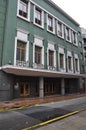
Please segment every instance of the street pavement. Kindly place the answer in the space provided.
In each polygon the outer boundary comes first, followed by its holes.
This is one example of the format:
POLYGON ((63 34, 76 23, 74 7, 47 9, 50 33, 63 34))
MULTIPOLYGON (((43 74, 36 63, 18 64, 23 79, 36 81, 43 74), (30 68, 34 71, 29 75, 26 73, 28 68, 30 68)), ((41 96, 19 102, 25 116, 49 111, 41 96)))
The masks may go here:
MULTIPOLYGON (((0 113, 0 130, 24 130, 35 129, 40 126, 47 125, 45 124, 52 123, 54 121, 56 121, 60 119, 67 118, 65 117, 72 116, 72 115, 77 113, 79 112, 83 110, 81 109, 86 109, 86 97, 83 97, 75 99, 61 101, 48 103, 35 105, 35 106, 28 107, 18 110, 20 109, 16 109, 3 112, 0 113)), ((44 127, 40 127, 40 129, 42 128, 44 127)), ((58 130, 57 128, 56 130, 58 130)), ((70 130, 69 128, 68 130, 70 130)))
POLYGON ((38 130, 86 130, 86 110, 84 111, 83 111, 77 114, 71 116, 58 121, 54 122, 50 124, 48 124, 42 127, 35 129, 38 130))

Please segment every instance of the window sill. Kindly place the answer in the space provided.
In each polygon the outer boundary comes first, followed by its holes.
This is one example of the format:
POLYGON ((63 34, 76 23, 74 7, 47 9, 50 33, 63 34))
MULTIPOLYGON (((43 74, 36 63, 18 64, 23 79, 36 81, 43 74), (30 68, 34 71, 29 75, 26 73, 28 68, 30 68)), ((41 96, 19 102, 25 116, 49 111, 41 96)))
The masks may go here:
POLYGON ((34 22, 34 25, 42 29, 44 29, 44 28, 43 24, 42 26, 34 22))
POLYGON ((27 18, 25 18, 19 15, 16 16, 28 22, 29 22, 31 21, 27 18))

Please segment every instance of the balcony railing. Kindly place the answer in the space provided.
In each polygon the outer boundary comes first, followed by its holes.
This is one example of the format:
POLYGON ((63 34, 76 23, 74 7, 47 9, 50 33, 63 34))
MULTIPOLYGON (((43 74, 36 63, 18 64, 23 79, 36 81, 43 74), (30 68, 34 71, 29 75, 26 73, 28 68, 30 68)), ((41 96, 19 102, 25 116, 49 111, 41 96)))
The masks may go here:
POLYGON ((16 66, 25 67, 29 67, 29 62, 22 61, 18 61, 17 59, 16 64, 16 66))
POLYGON ((56 71, 56 67, 54 66, 48 66, 48 70, 51 70, 56 71))
POLYGON ((44 65, 42 64, 33 63, 33 68, 40 69, 44 69, 44 65))

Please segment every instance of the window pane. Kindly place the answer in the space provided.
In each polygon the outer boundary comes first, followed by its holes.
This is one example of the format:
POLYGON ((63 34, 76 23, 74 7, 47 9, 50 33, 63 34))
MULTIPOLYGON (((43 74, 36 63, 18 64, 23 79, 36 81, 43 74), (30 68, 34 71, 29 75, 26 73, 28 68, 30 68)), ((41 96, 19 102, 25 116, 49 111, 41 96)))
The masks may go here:
POLYGON ((53 64, 54 55, 54 52, 49 50, 49 66, 53 66, 54 62, 53 64))
POLYGON ((62 68, 63 70, 64 66, 64 55, 62 54, 60 54, 60 68, 62 68))
POLYGON ((16 56, 16 60, 21 61, 25 61, 26 53, 26 43, 19 41, 17 41, 17 49, 16 56))
POLYGON ((41 60, 42 54, 41 55, 42 51, 41 53, 42 48, 40 47, 35 46, 35 63, 40 64, 41 64, 41 60))

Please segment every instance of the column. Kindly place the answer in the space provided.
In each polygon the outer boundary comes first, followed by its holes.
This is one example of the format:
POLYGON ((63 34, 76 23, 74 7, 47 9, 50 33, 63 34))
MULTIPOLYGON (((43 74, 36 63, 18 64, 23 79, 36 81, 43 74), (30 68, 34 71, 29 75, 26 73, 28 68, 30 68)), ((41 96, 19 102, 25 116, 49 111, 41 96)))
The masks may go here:
POLYGON ((61 95, 65 95, 65 89, 64 78, 62 78, 61 81, 61 95))
POLYGON ((42 98, 44 97, 44 82, 43 77, 40 77, 39 80, 39 97, 42 98))

